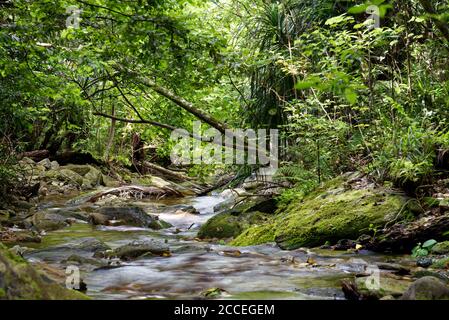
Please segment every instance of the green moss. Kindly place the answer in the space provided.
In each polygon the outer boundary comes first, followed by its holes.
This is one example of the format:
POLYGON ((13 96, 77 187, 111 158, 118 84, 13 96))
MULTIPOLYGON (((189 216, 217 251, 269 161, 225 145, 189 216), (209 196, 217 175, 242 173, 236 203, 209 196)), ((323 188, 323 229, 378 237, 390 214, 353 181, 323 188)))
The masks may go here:
POLYGON ((446 241, 438 243, 436 245, 432 247, 431 252, 434 254, 439 255, 448 254, 449 252, 449 241, 446 241))
POLYGON ((432 268, 439 269, 449 269, 449 257, 444 257, 446 258, 439 259, 435 261, 432 265, 432 268))
POLYGON ((237 245, 254 245, 275 240, 282 249, 295 249, 299 247, 309 247, 318 246, 328 241, 335 243, 341 239, 355 239, 364 233, 369 233, 371 228, 379 228, 388 223, 409 218, 410 213, 406 207, 406 200, 403 196, 389 193, 383 189, 353 189, 345 182, 352 177, 345 176, 329 181, 306 196, 299 195, 297 199, 291 201, 289 205, 279 211, 272 223, 265 226, 254 227, 247 230, 237 239, 233 243, 237 245))
POLYGON ((221 238, 219 239, 235 237, 242 232, 244 228, 239 218, 229 213, 222 213, 215 216, 206 222, 201 228, 198 234, 198 238, 221 238))
POLYGON ((36 270, 23 259, 9 251, 7 248, 0 244, 0 280, 0 299, 51 299, 55 299, 59 300, 64 299, 89 299, 85 295, 76 291, 66 289, 59 284, 50 280, 49 278, 36 270))
POLYGON ((243 246, 256 245, 265 243, 274 242, 275 240, 275 226, 271 223, 266 223, 268 224, 252 226, 241 234, 234 240, 229 244, 236 246, 243 246))
POLYGON ((257 211, 253 212, 240 212, 233 210, 216 215, 206 222, 201 228, 198 234, 198 238, 214 238, 223 239, 236 237, 252 225, 265 223, 269 219, 269 215, 257 211))

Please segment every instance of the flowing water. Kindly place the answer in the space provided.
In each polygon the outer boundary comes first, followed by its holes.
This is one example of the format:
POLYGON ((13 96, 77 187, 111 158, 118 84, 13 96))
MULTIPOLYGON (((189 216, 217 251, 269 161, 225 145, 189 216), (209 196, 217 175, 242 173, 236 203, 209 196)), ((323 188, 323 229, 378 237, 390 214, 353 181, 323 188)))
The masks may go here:
MULTIPOLYGON (((160 218, 172 224, 172 228, 156 231, 148 229, 122 226, 118 227, 92 226, 86 223, 77 223, 68 228, 48 233, 40 244, 30 245, 37 249, 26 254, 27 258, 34 263, 45 262, 63 272, 67 266, 66 260, 70 255, 77 254, 88 257, 93 254, 74 249, 69 245, 93 237, 104 242, 112 248, 118 247, 134 240, 157 239, 166 241, 172 253, 170 257, 145 257, 116 266, 100 267, 80 265, 82 276, 88 288, 87 294, 96 299, 156 299, 199 298, 204 290, 218 287, 224 291, 220 298, 245 299, 344 299, 339 283, 342 279, 351 277, 355 274, 364 272, 367 265, 401 258, 361 251, 357 253, 315 249, 301 249, 293 251, 284 251, 272 244, 240 248, 230 247, 223 244, 203 242, 195 238, 199 226, 215 214, 212 207, 226 200, 218 196, 206 196, 164 201, 133 201, 129 203, 145 208, 147 212, 157 214, 160 218), (180 204, 194 206, 201 214, 176 213, 177 209, 180 204)), ((88 211, 92 209, 81 201, 67 201, 67 199, 56 199, 41 205, 47 209, 60 210, 84 210, 88 211)))

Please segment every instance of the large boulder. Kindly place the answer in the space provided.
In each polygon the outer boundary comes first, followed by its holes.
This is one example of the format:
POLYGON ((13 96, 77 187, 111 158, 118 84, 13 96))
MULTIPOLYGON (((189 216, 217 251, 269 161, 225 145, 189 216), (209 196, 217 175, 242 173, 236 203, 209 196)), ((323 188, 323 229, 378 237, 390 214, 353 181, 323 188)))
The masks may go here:
POLYGON ((131 226, 144 227, 153 229, 158 230, 170 227, 172 226, 168 223, 159 219, 157 216, 148 214, 141 207, 135 206, 121 206, 117 207, 103 207, 99 209, 95 212, 91 213, 91 222, 95 225, 126 225, 131 226))
POLYGON ((30 219, 32 225, 41 231, 52 231, 56 230, 61 229, 70 225, 68 218, 56 213, 52 213, 43 211, 45 212, 39 212, 33 215, 30 219))
POLYGON ((48 181, 57 181, 65 183, 69 183, 77 186, 81 186, 83 182, 83 177, 77 173, 71 170, 64 167, 58 168, 60 169, 46 171, 44 174, 44 178, 48 181))
POLYGON ((0 300, 14 300, 18 299, 37 300, 44 300, 87 299, 87 296, 73 290, 69 290, 63 287, 29 265, 24 259, 10 251, 0 243, 0 300))
POLYGON ((272 201, 265 198, 258 198, 243 202, 231 209, 225 211, 216 215, 207 221, 200 229, 198 235, 199 238, 214 238, 223 239, 236 237, 242 233, 245 230, 254 225, 264 224, 264 223, 268 222, 274 211, 274 207, 272 201))
POLYGON ((449 287, 443 282, 437 278, 431 276, 427 276, 417 280, 409 286, 406 292, 402 295, 401 300, 449 300, 449 287))
POLYGON ((404 196, 381 188, 377 188, 360 174, 347 174, 336 179, 329 181, 306 196, 299 195, 294 199, 265 226, 257 225, 250 228, 240 235, 233 244, 246 245, 251 245, 274 241, 283 249, 291 250, 301 247, 312 247, 321 245, 327 242, 335 243, 341 239, 356 239, 363 234, 383 227, 387 224, 413 217, 406 205, 408 199, 404 196))

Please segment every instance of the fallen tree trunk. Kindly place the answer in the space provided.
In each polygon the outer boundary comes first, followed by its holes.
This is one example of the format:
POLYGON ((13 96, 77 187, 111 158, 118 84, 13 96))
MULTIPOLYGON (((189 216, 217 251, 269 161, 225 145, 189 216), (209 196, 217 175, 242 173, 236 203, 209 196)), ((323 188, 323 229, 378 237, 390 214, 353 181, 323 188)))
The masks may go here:
POLYGON ((410 252, 410 250, 420 242, 422 243, 430 239, 434 239, 438 241, 445 240, 443 233, 449 231, 449 212, 447 212, 442 215, 436 216, 427 216, 412 222, 397 223, 383 232, 374 243, 367 245, 368 249, 376 251, 410 252))
POLYGON ((24 152, 18 155, 19 159, 26 157, 27 157, 33 160, 34 161, 38 162, 50 156, 50 154, 49 150, 32 150, 34 151, 24 152))
POLYGON ((129 197, 141 199, 148 198, 154 198, 158 199, 166 197, 182 197, 183 195, 179 192, 171 188, 167 187, 162 188, 154 187, 125 186, 111 189, 97 193, 85 200, 87 202, 95 203, 102 198, 109 195, 114 195, 120 197, 129 198, 129 197))
POLYGON ((192 180, 191 178, 183 174, 167 169, 155 164, 145 161, 142 164, 142 168, 146 170, 143 171, 147 172, 147 170, 151 173, 156 175, 160 175, 173 179, 177 181, 182 181, 180 182, 192 180))

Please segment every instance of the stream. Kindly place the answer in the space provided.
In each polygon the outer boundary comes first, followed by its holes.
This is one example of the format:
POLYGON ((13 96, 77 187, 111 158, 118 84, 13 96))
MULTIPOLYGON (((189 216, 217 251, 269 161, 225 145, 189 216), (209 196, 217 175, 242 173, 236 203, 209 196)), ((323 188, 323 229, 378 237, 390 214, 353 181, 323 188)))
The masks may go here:
MULTIPOLYGON (((171 256, 155 257, 144 257, 131 261, 122 261, 118 266, 99 267, 88 263, 79 265, 82 277, 88 288, 87 294, 94 299, 194 299, 201 298, 201 292, 213 288, 219 288, 224 290, 218 298, 225 299, 344 299, 340 284, 341 280, 364 272, 367 264, 402 261, 405 257, 377 254, 362 250, 355 252, 337 251, 318 249, 300 249, 293 251, 283 251, 274 244, 245 247, 228 247, 223 242, 215 243, 202 241, 196 238, 199 227, 215 214, 213 208, 226 199, 219 196, 206 196, 167 200, 122 200, 144 208, 146 212, 158 215, 160 219, 169 222, 173 227, 157 231, 149 229, 123 226, 93 226, 87 223, 74 223, 70 227, 47 233, 39 244, 25 244, 33 249, 25 254, 26 259, 36 264, 43 262, 64 273, 68 263, 65 259, 74 254, 90 258, 93 254, 76 249, 76 244, 86 239, 95 238, 104 242, 113 249, 135 240, 160 239, 170 247, 171 256), (196 208, 199 214, 175 213, 180 205, 190 205, 196 208)), ((49 199, 40 206, 46 210, 83 210, 88 212, 99 205, 78 203, 66 197, 55 199, 49 199)))

